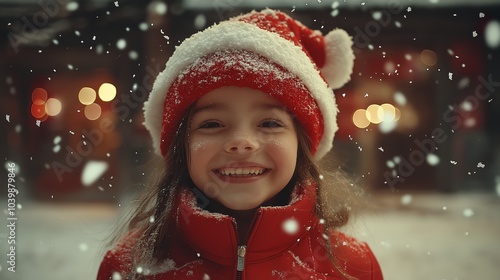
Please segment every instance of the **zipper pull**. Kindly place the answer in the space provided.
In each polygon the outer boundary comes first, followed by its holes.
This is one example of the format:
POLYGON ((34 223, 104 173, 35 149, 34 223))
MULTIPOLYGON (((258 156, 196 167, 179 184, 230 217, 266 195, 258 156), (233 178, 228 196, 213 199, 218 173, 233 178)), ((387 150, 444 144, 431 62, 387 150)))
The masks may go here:
POLYGON ((238 246, 237 257, 238 255, 237 262, 237 271, 241 271, 240 272, 244 270, 244 264, 246 252, 246 246, 242 245, 244 246, 238 246))

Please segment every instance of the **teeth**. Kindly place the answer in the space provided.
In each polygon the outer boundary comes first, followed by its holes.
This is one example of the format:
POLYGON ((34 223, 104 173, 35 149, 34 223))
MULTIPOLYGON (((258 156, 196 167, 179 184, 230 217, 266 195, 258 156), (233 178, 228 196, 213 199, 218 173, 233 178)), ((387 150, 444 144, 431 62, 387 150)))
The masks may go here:
POLYGON ((226 168, 222 169, 217 170, 221 175, 228 176, 252 176, 259 175, 263 173, 265 169, 263 168, 226 168))

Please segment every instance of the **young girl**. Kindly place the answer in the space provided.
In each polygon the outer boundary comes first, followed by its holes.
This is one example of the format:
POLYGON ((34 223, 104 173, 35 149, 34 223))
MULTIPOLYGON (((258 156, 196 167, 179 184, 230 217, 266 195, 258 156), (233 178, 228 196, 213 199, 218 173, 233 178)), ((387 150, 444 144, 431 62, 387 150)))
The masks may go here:
POLYGON ((145 124, 151 134, 156 152, 163 157, 162 175, 158 182, 146 191, 128 224, 127 231, 104 257, 96 279, 379 279, 383 278, 376 259, 367 245, 341 233, 336 229, 347 222, 349 205, 348 186, 339 176, 332 183, 319 171, 317 163, 331 148, 336 126, 337 110, 332 89, 340 87, 350 79, 354 59, 350 37, 343 31, 337 29, 324 36, 318 31, 311 30, 283 13, 268 9, 239 16, 195 34, 180 45, 166 64, 166 69, 158 75, 149 99, 145 106, 145 124))

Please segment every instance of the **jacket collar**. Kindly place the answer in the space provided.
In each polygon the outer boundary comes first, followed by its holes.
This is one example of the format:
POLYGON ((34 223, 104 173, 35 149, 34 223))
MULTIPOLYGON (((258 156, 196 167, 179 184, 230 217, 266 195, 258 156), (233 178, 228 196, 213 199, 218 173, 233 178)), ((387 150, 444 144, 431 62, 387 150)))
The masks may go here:
MULTIPOLYGON (((271 258, 285 251, 298 242, 307 232, 317 219, 314 212, 316 195, 315 186, 311 184, 298 184, 292 193, 290 204, 284 206, 262 207, 257 210, 251 227, 246 250, 246 260, 250 262, 271 258)), ((234 266, 237 259, 238 243, 235 220, 230 216, 206 211, 197 206, 196 192, 186 189, 180 193, 176 215, 176 222, 181 236, 192 248, 201 257, 226 266, 234 266)))

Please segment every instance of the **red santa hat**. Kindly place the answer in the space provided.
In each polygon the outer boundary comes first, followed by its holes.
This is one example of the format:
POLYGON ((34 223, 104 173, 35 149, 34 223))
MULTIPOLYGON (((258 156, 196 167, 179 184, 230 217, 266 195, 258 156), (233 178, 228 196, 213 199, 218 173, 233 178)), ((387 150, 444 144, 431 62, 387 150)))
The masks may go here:
POLYGON ((331 149, 334 135, 338 129, 336 118, 338 112, 332 89, 337 89, 350 80, 354 59, 352 48, 352 40, 344 30, 336 29, 323 36, 320 31, 312 30, 282 12, 267 9, 262 11, 245 14, 217 24, 193 35, 178 46, 166 64, 166 68, 156 77, 151 94, 144 107, 145 125, 151 135, 155 152, 164 156, 174 137, 186 110, 203 95, 222 86, 238 86, 261 90, 277 99, 292 112, 304 129, 312 144, 312 152, 316 159, 320 159, 331 149))

